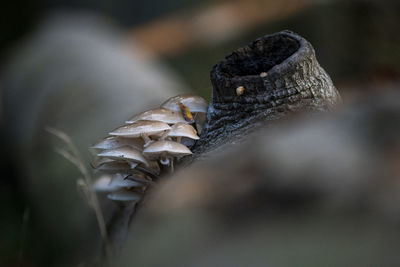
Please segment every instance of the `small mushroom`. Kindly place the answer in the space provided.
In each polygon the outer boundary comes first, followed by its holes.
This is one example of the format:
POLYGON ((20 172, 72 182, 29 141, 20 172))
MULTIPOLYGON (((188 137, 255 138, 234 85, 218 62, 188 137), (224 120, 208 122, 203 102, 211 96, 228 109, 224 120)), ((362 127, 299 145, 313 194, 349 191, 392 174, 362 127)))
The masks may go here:
POLYGON ((112 178, 110 185, 115 187, 118 188, 127 188, 138 187, 142 187, 144 186, 143 183, 138 182, 131 179, 128 179, 129 175, 127 174, 122 174, 116 173, 112 178))
POLYGON ((168 131, 172 128, 168 124, 160 121, 153 121, 145 120, 143 121, 138 121, 131 124, 120 127, 110 133, 110 135, 131 138, 135 138, 140 137, 145 141, 144 148, 151 142, 150 136, 165 133, 165 131, 168 131))
POLYGON ((105 150, 118 148, 124 146, 129 146, 134 148, 138 150, 142 150, 143 148, 144 142, 142 138, 127 138, 115 136, 110 136, 100 141, 94 145, 93 144, 92 148, 99 149, 107 149, 105 150))
POLYGON ((143 121, 138 121, 121 127, 111 132, 110 131, 110 135, 116 136, 120 136, 130 138, 141 137, 142 134, 145 134, 149 136, 152 135, 158 134, 171 129, 171 127, 167 124, 163 122, 159 121, 153 121, 145 120, 143 121))
POLYGON ((172 97, 166 101, 160 107, 175 111, 181 111, 180 103, 181 104, 182 104, 189 108, 190 112, 200 112, 205 113, 207 112, 208 104, 206 100, 199 96, 198 96, 191 94, 184 94, 173 97, 172 97))
POLYGON ((98 154, 98 157, 102 157, 116 160, 121 161, 126 161, 129 163, 135 163, 130 166, 134 168, 135 166, 136 168, 136 163, 140 163, 144 164, 145 166, 149 166, 149 162, 145 159, 140 151, 133 149, 129 147, 120 147, 120 148, 109 150, 104 151, 98 154))
POLYGON ((98 166, 95 170, 97 172, 110 173, 110 174, 119 172, 120 173, 126 173, 133 169, 132 167, 136 167, 137 163, 132 162, 128 163, 128 162, 117 161, 111 160, 110 162, 106 162, 98 166))
POLYGON ((96 158, 94 162, 92 163, 91 164, 92 167, 96 169, 97 168, 102 165, 106 163, 114 162, 114 160, 107 158, 96 158))
POLYGON ((97 192, 111 192, 117 189, 117 187, 116 186, 111 184, 112 178, 112 176, 110 175, 102 175, 94 181, 93 186, 93 190, 95 190, 97 192))
POLYGON ((163 108, 157 108, 159 109, 150 110, 138 115, 127 121, 125 122, 128 123, 132 123, 143 120, 152 121, 158 121, 163 122, 169 124, 174 124, 178 122, 185 122, 185 119, 180 112, 177 112, 169 109, 163 108))
POLYGON ((130 191, 123 189, 122 189, 112 192, 112 193, 107 195, 108 198, 115 201, 122 202, 139 202, 142 198, 142 194, 138 193, 139 192, 130 191))
POLYGON ((199 138, 198 134, 197 136, 197 131, 190 125, 183 123, 177 123, 171 127, 172 129, 168 132, 167 136, 172 137, 176 137, 179 139, 177 140, 180 144, 181 140, 179 140, 183 137, 192 138, 190 139, 198 140, 199 138))
POLYGON ((179 157, 189 155, 193 154, 192 153, 187 147, 179 143, 173 141, 161 140, 160 141, 156 141, 151 144, 143 150, 143 154, 149 159, 154 160, 159 159, 161 164, 165 165, 169 165, 170 160, 168 159, 175 157, 179 157))
POLYGON ((193 117, 191 113, 194 113, 194 120, 196 123, 196 128, 199 134, 202 132, 203 126, 205 122, 205 115, 208 108, 208 104, 206 100, 199 96, 194 95, 190 94, 183 94, 171 98, 164 102, 161 107, 169 109, 176 111, 181 111, 184 117, 186 116, 188 122, 192 121, 191 117, 193 117))
POLYGON ((245 88, 242 86, 240 86, 236 88, 236 92, 237 96, 240 96, 245 92, 245 88))

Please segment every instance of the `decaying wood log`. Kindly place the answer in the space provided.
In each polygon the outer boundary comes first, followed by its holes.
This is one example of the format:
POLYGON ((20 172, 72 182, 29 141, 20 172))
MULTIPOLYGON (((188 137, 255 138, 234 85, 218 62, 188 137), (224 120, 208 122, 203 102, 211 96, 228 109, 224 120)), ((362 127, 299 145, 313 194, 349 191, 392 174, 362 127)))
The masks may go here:
MULTIPOLYGON (((340 96, 326 72, 321 68, 316 59, 314 51, 310 43, 298 35, 288 31, 285 31, 265 36, 244 47, 238 49, 215 66, 211 72, 211 80, 213 85, 212 100, 208 109, 206 125, 200 139, 193 145, 194 156, 183 160, 179 166, 183 167, 199 157, 207 157, 207 152, 244 140, 244 136, 271 121, 277 120, 294 113, 305 111, 329 111, 340 101, 340 96)), ((116 219, 119 223, 115 225, 110 225, 111 239, 115 242, 121 242, 121 233, 125 233, 127 229, 115 229, 123 225, 129 225, 116 219)), ((134 214, 130 208, 124 208, 118 216, 131 218, 125 214, 134 214)), ((121 248, 121 243, 116 245, 121 248)))

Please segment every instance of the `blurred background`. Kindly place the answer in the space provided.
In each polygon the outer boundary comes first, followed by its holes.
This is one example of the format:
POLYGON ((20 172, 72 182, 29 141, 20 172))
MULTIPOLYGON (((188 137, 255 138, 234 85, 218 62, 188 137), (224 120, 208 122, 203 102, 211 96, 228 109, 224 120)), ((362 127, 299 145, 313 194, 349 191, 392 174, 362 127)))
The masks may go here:
POLYGON ((64 145, 43 130, 45 126, 52 126, 69 134, 77 144, 86 162, 90 162, 91 156, 87 148, 133 114, 158 106, 166 98, 184 92, 193 92, 209 99, 211 90, 209 72, 214 65, 234 49, 244 45, 263 35, 288 29, 301 35, 314 45, 319 63, 328 72, 346 102, 373 91, 396 87, 400 81, 400 2, 393 0, 369 0, 347 1, 325 0, 220 0, 108 1, 73 0, 41 1, 16 0, 3 3, 0 13, 0 89, 1 157, 0 208, 2 212, 0 223, 0 266, 72 266, 85 264, 85 260, 99 252, 99 238, 93 214, 76 189, 76 180, 80 175, 76 169, 54 152, 54 148, 64 145))

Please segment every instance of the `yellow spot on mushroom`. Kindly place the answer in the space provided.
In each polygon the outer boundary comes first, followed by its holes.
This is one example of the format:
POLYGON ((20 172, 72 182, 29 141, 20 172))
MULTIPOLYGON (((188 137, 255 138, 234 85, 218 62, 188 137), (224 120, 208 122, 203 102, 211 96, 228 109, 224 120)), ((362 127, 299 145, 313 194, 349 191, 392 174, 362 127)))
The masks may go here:
POLYGON ((179 103, 179 106, 182 114, 185 120, 189 122, 193 122, 194 120, 193 116, 188 107, 185 105, 181 103, 179 103))
POLYGON ((236 88, 236 92, 237 96, 239 96, 243 94, 245 90, 246 89, 242 86, 240 86, 236 88))

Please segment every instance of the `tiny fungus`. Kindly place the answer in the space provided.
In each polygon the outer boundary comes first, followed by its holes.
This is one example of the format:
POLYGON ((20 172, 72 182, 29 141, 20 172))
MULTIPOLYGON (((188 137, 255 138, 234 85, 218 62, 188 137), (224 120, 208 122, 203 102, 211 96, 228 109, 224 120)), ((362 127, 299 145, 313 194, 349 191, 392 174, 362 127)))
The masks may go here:
POLYGON ((127 138, 141 137, 144 133, 148 136, 155 135, 161 133, 162 133, 166 130, 170 130, 171 128, 169 125, 163 122, 159 121, 154 121, 145 120, 141 121, 138 121, 121 127, 111 132, 110 131, 110 135, 116 136, 129 137, 127 138))
POLYGON ((162 165, 170 165, 170 159, 176 157, 180 157, 193 154, 185 145, 184 145, 177 142, 164 140, 160 140, 153 143, 143 150, 143 153, 146 158, 153 160, 159 160, 162 165))
POLYGON ((93 184, 93 189, 98 192, 111 192, 118 189, 116 187, 111 185, 110 182, 111 184, 112 177, 109 175, 103 175, 96 179, 96 180, 93 184))
POLYGON ((161 165, 168 165, 173 172, 174 159, 193 154, 189 148, 181 144, 182 138, 199 139, 198 133, 203 127, 208 106, 207 102, 201 97, 187 94, 173 97, 169 99, 158 108, 144 112, 128 120, 126 124, 110 132, 110 136, 105 138, 91 147, 99 151, 94 166, 97 179, 93 186, 95 191, 108 193, 107 198, 121 203, 128 202, 139 202, 142 198, 142 193, 146 191, 147 187, 154 184, 153 179, 158 179, 165 168, 161 168, 161 165))
POLYGON ((208 108, 208 104, 206 100, 199 96, 194 95, 190 94, 184 94, 172 97, 163 103, 160 107, 176 111, 180 111, 186 120, 190 122, 194 120, 196 127, 198 133, 202 133, 201 132, 205 123, 206 116, 205 115, 208 108))
POLYGON ((181 109, 180 104, 182 104, 189 108, 190 112, 195 113, 199 112, 203 113, 207 113, 208 104, 203 98, 195 95, 189 94, 182 94, 171 98, 164 102, 161 106, 163 108, 175 111, 180 111, 181 109))
POLYGON ((124 161, 136 163, 141 163, 147 166, 149 166, 149 165, 148 161, 144 158, 142 152, 128 147, 122 147, 117 149, 107 150, 102 152, 98 154, 98 157, 105 157, 111 159, 120 161, 124 161))
POLYGON ((177 123, 171 127, 171 130, 169 131, 167 136, 170 137, 175 137, 179 143, 181 142, 181 138, 184 137, 190 138, 196 140, 200 139, 199 138, 198 134, 197 136, 197 131, 190 125, 182 123, 177 123))
POLYGON ((144 146, 146 146, 152 141, 150 136, 162 134, 171 129, 171 128, 168 124, 164 122, 158 121, 142 120, 144 121, 137 121, 133 123, 118 128, 109 134, 115 136, 120 136, 130 138, 134 138, 141 137, 145 143, 144 142, 144 146))
POLYGON ((245 88, 242 86, 240 86, 236 88, 236 92, 237 96, 240 96, 245 92, 245 88))
POLYGON ((108 198, 115 201, 120 202, 139 202, 142 198, 142 194, 138 192, 127 190, 122 189, 115 191, 112 193, 107 195, 108 198))
POLYGON ((113 149, 118 148, 124 146, 129 146, 139 150, 142 150, 144 143, 143 139, 141 138, 127 138, 115 136, 111 136, 104 139, 92 146, 92 148, 99 149, 113 149))
POLYGON ((160 159, 160 161, 164 161, 163 165, 164 164, 169 164, 164 162, 168 161, 166 159, 166 158, 175 157, 179 157, 189 155, 193 154, 192 153, 187 147, 179 143, 173 141, 161 140, 153 143, 148 147, 144 149, 143 153, 148 159, 155 160, 160 159))
POLYGON ((181 113, 182 112, 179 112, 163 108, 157 108, 159 109, 150 110, 138 115, 127 121, 125 122, 128 123, 132 123, 145 120, 163 122, 169 124, 173 124, 179 122, 185 122, 185 119, 181 113))

